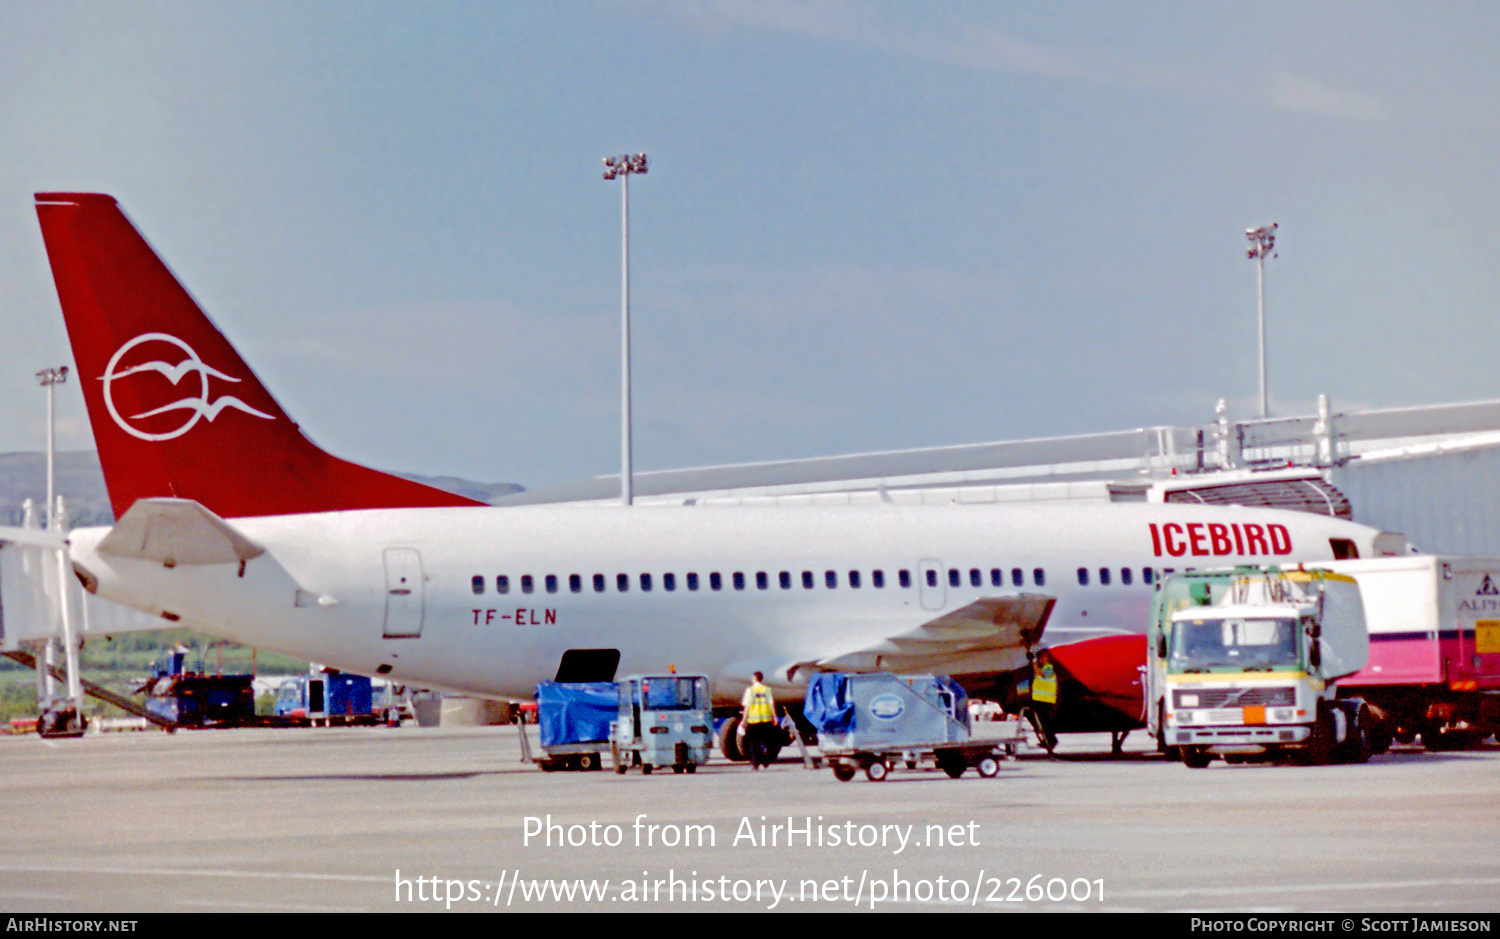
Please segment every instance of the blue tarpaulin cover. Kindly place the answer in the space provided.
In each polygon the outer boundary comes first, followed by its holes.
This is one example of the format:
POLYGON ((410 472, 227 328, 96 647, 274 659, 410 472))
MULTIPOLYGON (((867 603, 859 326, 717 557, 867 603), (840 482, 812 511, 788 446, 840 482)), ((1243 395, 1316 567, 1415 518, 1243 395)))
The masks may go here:
POLYGON ((848 693, 847 674, 834 672, 814 675, 809 683, 804 702, 804 716, 819 733, 841 734, 849 732, 854 719, 855 705, 848 693))
POLYGON ((618 717, 619 709, 618 691, 615 682, 561 683, 548 681, 538 685, 536 691, 541 742, 543 747, 579 743, 608 741, 611 722, 618 717))

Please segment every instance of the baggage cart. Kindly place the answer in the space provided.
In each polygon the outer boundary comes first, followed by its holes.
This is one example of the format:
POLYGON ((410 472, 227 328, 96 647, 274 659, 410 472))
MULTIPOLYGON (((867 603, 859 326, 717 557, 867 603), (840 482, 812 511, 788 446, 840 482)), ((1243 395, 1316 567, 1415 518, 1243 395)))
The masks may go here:
POLYGON ((593 771, 602 769, 602 753, 610 747, 610 731, 617 714, 618 691, 615 682, 562 683, 549 681, 538 685, 536 690, 537 712, 542 756, 532 757, 524 724, 520 727, 524 754, 546 772, 562 770, 593 771))
POLYGON ((967 697, 961 687, 948 676, 829 673, 812 678, 804 705, 804 716, 818 731, 819 747, 837 779, 848 782, 861 769, 871 781, 883 781, 892 769, 902 765, 909 769, 933 767, 956 779, 971 767, 986 779, 998 773, 1000 759, 1014 754, 1014 742, 971 742, 967 697))

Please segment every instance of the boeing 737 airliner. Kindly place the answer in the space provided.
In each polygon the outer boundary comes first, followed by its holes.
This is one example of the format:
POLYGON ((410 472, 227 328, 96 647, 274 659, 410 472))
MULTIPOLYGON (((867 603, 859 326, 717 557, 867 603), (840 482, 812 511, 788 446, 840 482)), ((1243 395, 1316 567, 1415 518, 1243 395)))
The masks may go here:
POLYGON ((810 673, 830 669, 946 672, 982 694, 1002 692, 1039 641, 1053 648, 1062 670, 1102 712, 1078 711, 1077 727, 1139 718, 1138 665, 1153 582, 1164 569, 1264 562, 1309 562, 1389 552, 1391 536, 1339 519, 1266 509, 1148 504, 821 507, 599 506, 492 507, 336 459, 305 437, 107 195, 48 193, 36 197, 40 221, 117 521, 115 526, 70 532, 70 564, 88 591, 208 633, 395 680, 510 698, 529 698, 542 679, 592 680, 667 667, 710 675, 718 702, 735 702, 755 670, 794 701, 810 673))

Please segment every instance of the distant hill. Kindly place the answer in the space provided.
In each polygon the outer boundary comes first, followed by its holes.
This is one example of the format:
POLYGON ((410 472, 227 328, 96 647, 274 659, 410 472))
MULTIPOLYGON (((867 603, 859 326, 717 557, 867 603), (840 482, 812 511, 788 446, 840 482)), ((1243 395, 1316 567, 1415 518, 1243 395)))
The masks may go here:
MULTIPOLYGON (((110 524, 114 520, 97 453, 92 451, 68 451, 56 453, 56 492, 67 500, 73 527, 110 524)), ((0 454, 0 525, 20 525, 23 518, 23 502, 33 498, 39 510, 46 497, 46 459, 44 453, 24 452, 0 454)), ((480 483, 449 476, 424 476, 413 474, 394 474, 485 503, 524 491, 522 486, 512 483, 480 483)))
MULTIPOLYGON (((55 454, 56 474, 56 493, 66 498, 73 527, 108 524, 114 520, 97 453, 92 451, 66 451, 55 454)), ((33 499, 39 513, 46 498, 46 453, 0 453, 0 524, 20 525, 23 518, 22 505, 26 499, 33 499)))

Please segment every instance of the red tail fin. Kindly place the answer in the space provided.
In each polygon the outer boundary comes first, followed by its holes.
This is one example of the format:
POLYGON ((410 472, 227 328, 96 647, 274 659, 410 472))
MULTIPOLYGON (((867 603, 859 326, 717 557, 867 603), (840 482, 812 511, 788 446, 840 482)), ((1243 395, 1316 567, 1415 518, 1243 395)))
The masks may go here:
POLYGON ((479 505, 472 500, 343 461, 319 449, 298 429, 121 212, 113 198, 100 194, 45 193, 36 195, 39 217, 114 511, 120 517, 138 498, 171 496, 196 500, 223 518, 373 508, 479 505))

